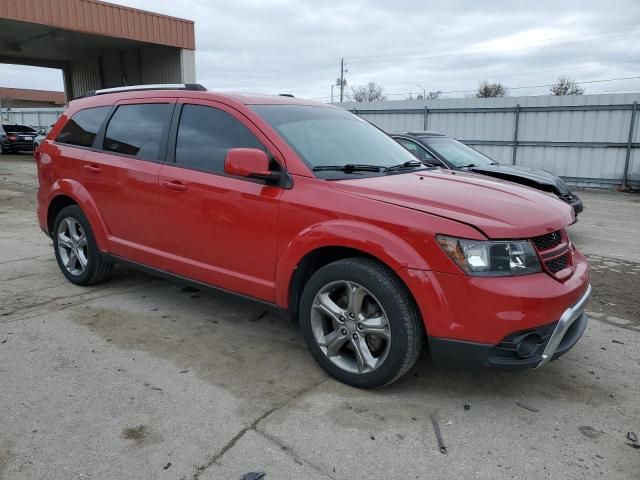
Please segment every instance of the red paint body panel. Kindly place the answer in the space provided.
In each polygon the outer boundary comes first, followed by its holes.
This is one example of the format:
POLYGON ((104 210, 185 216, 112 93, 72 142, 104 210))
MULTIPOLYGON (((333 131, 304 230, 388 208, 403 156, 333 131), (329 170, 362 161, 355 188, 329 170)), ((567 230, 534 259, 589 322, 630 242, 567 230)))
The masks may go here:
POLYGON ((186 187, 185 192, 176 192, 166 189, 159 198, 158 211, 165 228, 158 232, 159 251, 153 264, 159 268, 217 286, 268 301, 274 302, 274 284, 275 256, 278 220, 278 202, 282 189, 240 179, 204 173, 168 165, 163 165, 160 175, 160 183, 178 181, 186 187))
MULTIPOLYGON (((36 155, 39 169, 38 216, 41 227, 47 229, 47 212, 56 195, 66 195, 78 203, 88 217, 101 250, 153 267, 289 308, 291 281, 298 264, 310 253, 322 247, 345 247, 358 250, 383 262, 400 276, 418 304, 429 336, 495 344, 512 332, 553 322, 586 291, 590 272, 584 256, 571 249, 571 275, 560 281, 548 272, 511 278, 465 276, 434 240, 437 234, 480 240, 489 238, 512 239, 529 238, 562 229, 573 221, 571 207, 538 191, 484 177, 459 173, 431 171, 338 181, 320 180, 276 132, 247 106, 261 103, 314 104, 306 101, 280 97, 229 95, 200 92, 155 91, 102 95, 72 102, 36 155), (160 100, 213 106, 230 113, 256 135, 291 178, 292 186, 288 189, 230 175, 207 173, 158 162, 151 162, 56 144, 53 140, 68 119, 79 109, 125 102, 147 102, 160 100), (85 166, 97 167, 101 172, 86 170, 85 166)), ((319 103, 317 108, 335 108, 319 103)))
POLYGON ((433 171, 393 176, 334 182, 334 188, 386 202, 457 220, 464 223, 476 226, 490 238, 513 238, 515 231, 521 239, 552 232, 563 228, 574 220, 573 211, 569 205, 538 190, 506 182, 498 182, 477 175, 440 169, 433 171))
POLYGON ((473 277, 436 272, 404 269, 397 272, 414 294, 429 336, 491 344, 496 344, 513 331, 523 330, 558 321, 566 309, 577 301, 585 292, 589 283, 589 269, 585 257, 577 253, 575 259, 576 269, 571 278, 563 284, 545 273, 516 277, 473 277))

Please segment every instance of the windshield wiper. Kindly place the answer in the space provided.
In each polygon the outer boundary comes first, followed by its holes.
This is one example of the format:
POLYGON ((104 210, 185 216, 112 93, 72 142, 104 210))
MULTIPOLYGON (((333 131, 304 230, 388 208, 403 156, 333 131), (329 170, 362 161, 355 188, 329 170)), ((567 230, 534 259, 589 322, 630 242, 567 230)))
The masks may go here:
POLYGON ((375 165, 363 164, 346 164, 344 165, 325 165, 317 166, 313 167, 312 171, 342 171, 346 173, 356 172, 360 171, 379 172, 383 168, 375 165))
POLYGON ((473 163, 470 164, 466 165, 463 165, 457 168, 472 168, 477 166, 473 163))
POLYGON ((425 166, 421 161, 415 160, 410 160, 412 161, 403 162, 405 163, 395 165, 384 168, 383 172, 389 172, 402 170, 412 168, 424 167, 425 166))

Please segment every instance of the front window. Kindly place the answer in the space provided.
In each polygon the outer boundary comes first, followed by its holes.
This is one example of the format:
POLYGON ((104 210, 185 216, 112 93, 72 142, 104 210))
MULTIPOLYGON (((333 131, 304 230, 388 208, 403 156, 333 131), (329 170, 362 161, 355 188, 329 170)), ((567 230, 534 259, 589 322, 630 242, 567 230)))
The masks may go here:
POLYGON ((384 168, 406 165, 413 169, 421 166, 414 156, 390 137, 372 125, 347 111, 338 108, 294 105, 254 105, 253 110, 275 129, 317 175, 323 178, 350 178, 354 176, 367 176, 384 174, 384 168))
POLYGON ((454 139, 445 137, 422 137, 421 141, 455 167, 458 168, 484 166, 497 164, 498 163, 478 151, 454 139))

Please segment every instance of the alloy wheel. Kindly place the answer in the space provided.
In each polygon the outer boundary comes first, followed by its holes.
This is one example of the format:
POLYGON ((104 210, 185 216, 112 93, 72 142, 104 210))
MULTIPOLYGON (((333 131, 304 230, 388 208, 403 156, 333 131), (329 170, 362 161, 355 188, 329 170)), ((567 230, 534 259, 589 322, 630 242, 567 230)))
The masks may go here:
POLYGON ((389 352, 391 335, 388 318, 381 304, 371 292, 357 283, 350 281, 336 281, 325 285, 315 296, 311 312, 311 326, 314 337, 323 354, 333 363, 340 368, 351 373, 364 374, 375 370, 383 364, 389 352))
POLYGON ((60 222, 57 233, 57 244, 60 258, 66 270, 71 274, 75 276, 81 276, 85 271, 88 264, 88 247, 86 234, 81 225, 77 220, 71 217, 66 217, 60 222))

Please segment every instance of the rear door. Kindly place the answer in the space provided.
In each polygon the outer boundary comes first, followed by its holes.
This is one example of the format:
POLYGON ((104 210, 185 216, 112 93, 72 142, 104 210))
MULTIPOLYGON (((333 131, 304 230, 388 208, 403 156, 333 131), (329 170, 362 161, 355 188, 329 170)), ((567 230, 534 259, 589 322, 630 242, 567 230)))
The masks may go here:
POLYGON ((165 153, 168 131, 176 99, 158 98, 145 100, 128 100, 117 103, 99 134, 93 149, 84 156, 84 184, 96 203, 106 225, 111 253, 140 263, 152 263, 155 255, 158 211, 158 176, 165 153))
POLYGON ((161 193, 159 203, 162 226, 157 238, 164 253, 164 269, 233 291, 270 301, 274 301, 274 278, 275 274, 278 201, 282 191, 281 187, 266 185, 263 181, 230 176, 224 172, 224 159, 229 148, 262 148, 277 160, 279 154, 264 135, 247 119, 234 109, 216 102, 184 100, 185 104, 178 106, 173 126, 175 143, 169 150, 168 161, 162 168, 160 176, 161 193))

